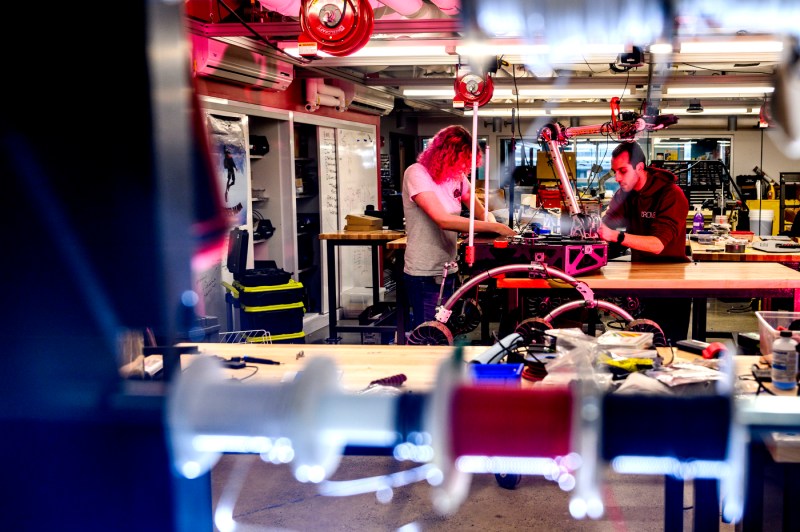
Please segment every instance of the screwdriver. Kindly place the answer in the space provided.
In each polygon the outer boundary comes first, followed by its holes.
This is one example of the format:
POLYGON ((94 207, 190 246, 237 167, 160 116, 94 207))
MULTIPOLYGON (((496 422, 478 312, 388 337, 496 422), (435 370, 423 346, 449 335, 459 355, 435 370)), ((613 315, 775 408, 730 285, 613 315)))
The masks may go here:
POLYGON ((362 394, 365 393, 374 388, 381 386, 392 387, 399 388, 407 379, 406 374, 398 374, 378 379, 371 381, 368 386, 356 393, 362 394))

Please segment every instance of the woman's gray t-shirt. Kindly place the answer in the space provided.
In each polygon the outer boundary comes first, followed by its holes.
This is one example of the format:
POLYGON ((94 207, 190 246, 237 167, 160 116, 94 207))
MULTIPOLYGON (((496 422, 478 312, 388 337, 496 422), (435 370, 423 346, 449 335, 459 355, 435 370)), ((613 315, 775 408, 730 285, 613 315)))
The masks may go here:
MULTIPOLYGON (((412 199, 421 192, 434 192, 448 214, 461 214, 461 196, 469 190, 470 185, 465 175, 458 181, 450 181, 440 184, 435 183, 425 167, 419 163, 414 163, 407 168, 404 174, 402 191, 407 243, 405 252, 404 273, 416 276, 434 276, 441 275, 445 263, 456 261, 457 231, 441 230, 437 225, 412 199)), ((454 273, 457 269, 451 268, 447 273, 454 273)))

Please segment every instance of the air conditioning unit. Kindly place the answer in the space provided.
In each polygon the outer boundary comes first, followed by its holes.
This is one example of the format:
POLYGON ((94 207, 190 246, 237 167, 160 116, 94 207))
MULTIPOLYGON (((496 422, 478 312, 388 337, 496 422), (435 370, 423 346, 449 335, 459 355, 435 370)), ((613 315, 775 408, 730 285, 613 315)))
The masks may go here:
POLYGON ((196 75, 213 77, 235 82, 248 86, 273 91, 283 91, 292 83, 294 76, 293 65, 284 61, 279 60, 251 49, 192 34, 193 71, 196 75))
POLYGON ((394 109, 394 96, 371 88, 345 81, 335 79, 331 81, 331 85, 341 88, 344 92, 348 111, 355 111, 367 114, 380 115, 386 116, 394 109))

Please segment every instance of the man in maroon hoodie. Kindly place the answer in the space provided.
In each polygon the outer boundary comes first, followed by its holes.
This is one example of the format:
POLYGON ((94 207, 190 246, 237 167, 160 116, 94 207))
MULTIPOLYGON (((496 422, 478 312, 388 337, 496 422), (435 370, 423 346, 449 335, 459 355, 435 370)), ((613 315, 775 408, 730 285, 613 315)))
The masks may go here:
MULTIPOLYGON (((608 242, 614 242, 631 249, 631 261, 636 262, 689 262, 686 252, 686 221, 688 213, 688 201, 682 190, 677 184, 677 177, 667 170, 645 166, 645 156, 640 146, 635 142, 623 142, 613 150, 611 166, 620 188, 614 195, 600 225, 599 236, 608 242)), ((690 298, 642 298, 642 317, 655 321, 662 329, 669 344, 687 338, 691 303, 690 298)))

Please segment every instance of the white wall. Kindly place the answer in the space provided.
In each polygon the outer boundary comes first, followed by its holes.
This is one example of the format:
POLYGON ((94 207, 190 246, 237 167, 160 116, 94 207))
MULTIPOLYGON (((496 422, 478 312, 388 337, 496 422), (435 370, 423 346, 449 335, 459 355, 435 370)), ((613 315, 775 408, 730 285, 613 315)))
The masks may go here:
MULTIPOLYGON (((707 118, 681 117, 679 124, 666 130, 661 136, 707 136, 712 137, 729 136, 733 137, 732 152, 732 164, 729 170, 732 176, 753 174, 753 167, 758 166, 770 176, 778 181, 780 172, 800 171, 800 159, 789 159, 774 142, 769 131, 758 128, 756 117, 740 118, 737 132, 727 131, 727 117, 707 118)), ((433 136, 439 129, 452 124, 459 124, 472 130, 472 118, 456 118, 439 117, 419 120, 417 134, 421 137, 433 136)), ((491 123, 484 127, 483 120, 479 118, 479 135, 487 137, 496 154, 499 147, 499 138, 511 138, 511 127, 505 124, 501 132, 492 133, 491 123)), ((521 126, 525 139, 533 140, 540 127, 545 124, 528 119, 522 119, 521 126)), ((496 175, 499 170, 499 158, 493 158, 493 171, 491 175, 496 175)), ((582 124, 596 123, 592 119, 583 119, 582 124)), ((519 138, 518 131, 515 137, 519 138)))

